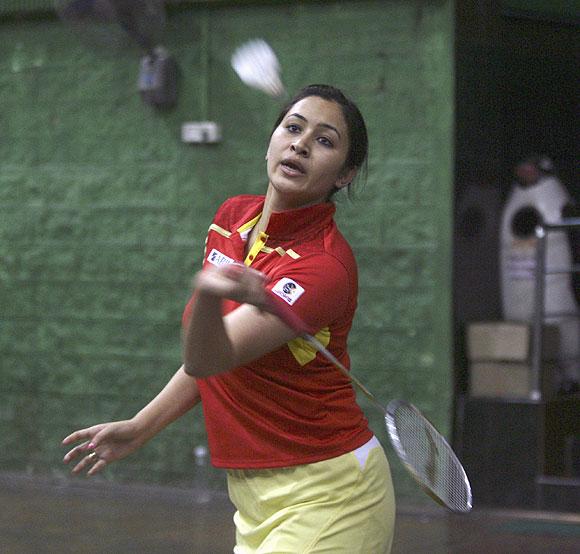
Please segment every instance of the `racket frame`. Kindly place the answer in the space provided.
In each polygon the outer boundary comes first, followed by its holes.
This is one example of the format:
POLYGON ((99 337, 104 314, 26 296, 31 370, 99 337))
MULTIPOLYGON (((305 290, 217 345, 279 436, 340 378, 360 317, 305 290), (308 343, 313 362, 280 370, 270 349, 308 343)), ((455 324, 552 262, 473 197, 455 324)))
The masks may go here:
POLYGON ((398 399, 390 401, 385 412, 385 422, 389 438, 394 449, 397 455, 410 475, 429 497, 439 504, 454 512, 466 513, 472 510, 473 503, 471 486, 467 475, 461 463, 450 445, 446 439, 424 415, 418 408, 409 402, 398 399), (424 483, 423 477, 410 460, 400 436, 396 421, 396 412, 401 406, 413 412, 423 425, 427 427, 432 434, 435 434, 446 450, 448 455, 452 460, 454 465, 459 472, 461 476, 463 487, 465 491, 466 502, 464 507, 460 507, 454 504, 446 502, 444 498, 437 494, 433 488, 424 483))

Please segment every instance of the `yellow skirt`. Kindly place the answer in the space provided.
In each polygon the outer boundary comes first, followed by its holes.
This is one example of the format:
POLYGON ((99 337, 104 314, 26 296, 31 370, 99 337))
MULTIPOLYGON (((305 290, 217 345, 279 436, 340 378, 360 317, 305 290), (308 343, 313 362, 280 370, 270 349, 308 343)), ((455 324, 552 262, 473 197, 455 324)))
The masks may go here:
POLYGON ((237 510, 234 519, 236 527, 236 554, 389 554, 392 544, 395 515, 395 501, 389 465, 378 439, 374 438, 359 449, 336 458, 315 463, 279 469, 255 470, 228 470, 228 485, 230 497, 237 510))

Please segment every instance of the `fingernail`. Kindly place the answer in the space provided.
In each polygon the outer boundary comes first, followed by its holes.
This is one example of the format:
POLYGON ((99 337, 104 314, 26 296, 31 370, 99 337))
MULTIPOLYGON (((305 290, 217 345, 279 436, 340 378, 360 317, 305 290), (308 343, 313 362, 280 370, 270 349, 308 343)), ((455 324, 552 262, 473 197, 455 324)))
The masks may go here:
POLYGON ((89 443, 86 447, 87 450, 93 450, 96 446, 93 442, 89 443))

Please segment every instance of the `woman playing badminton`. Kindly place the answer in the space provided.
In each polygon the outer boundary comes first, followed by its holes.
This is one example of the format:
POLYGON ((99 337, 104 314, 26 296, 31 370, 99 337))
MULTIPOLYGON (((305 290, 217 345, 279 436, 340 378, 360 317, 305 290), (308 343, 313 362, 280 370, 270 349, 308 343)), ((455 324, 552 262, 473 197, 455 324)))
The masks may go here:
POLYGON ((336 88, 315 84, 301 90, 281 113, 275 125, 266 155, 268 184, 265 196, 237 196, 223 203, 209 228, 203 270, 194 278, 194 294, 184 313, 184 364, 158 396, 131 420, 99 425, 72 433, 63 443, 83 441, 65 456, 65 462, 79 460, 73 471, 95 474, 111 462, 126 456, 200 401, 202 402, 213 466, 227 469, 229 496, 236 507, 236 553, 319 553, 380 554, 390 551, 394 524, 394 496, 387 459, 356 401, 351 382, 279 318, 266 310, 272 298, 288 307, 343 364, 348 366, 347 338, 355 311, 357 295, 357 268, 350 248, 334 223, 333 193, 348 186, 367 159, 367 137, 365 123, 357 107, 336 88))

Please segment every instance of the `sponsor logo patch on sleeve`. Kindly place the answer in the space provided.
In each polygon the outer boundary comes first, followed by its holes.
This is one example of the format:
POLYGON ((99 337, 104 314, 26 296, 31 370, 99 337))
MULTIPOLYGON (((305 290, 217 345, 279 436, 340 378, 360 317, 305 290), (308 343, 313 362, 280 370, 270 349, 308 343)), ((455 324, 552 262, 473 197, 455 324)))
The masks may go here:
POLYGON ((219 266, 226 265, 234 263, 233 259, 229 257, 215 249, 212 249, 207 258, 208 262, 214 265, 219 266))
POLYGON ((281 278, 275 285, 272 289, 272 292, 281 298, 290 305, 293 305, 296 301, 306 290, 293 280, 289 278, 281 278))

